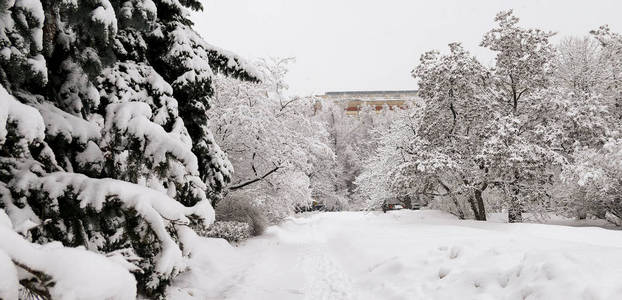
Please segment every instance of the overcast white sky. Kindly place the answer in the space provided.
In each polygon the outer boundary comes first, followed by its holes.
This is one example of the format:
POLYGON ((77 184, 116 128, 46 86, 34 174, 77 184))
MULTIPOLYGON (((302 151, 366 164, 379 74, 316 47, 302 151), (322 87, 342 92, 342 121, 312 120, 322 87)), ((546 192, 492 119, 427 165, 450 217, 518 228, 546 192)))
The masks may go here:
POLYGON ((480 38, 494 25, 493 18, 498 11, 513 8, 525 27, 538 27, 556 32, 562 37, 571 35, 582 36, 601 25, 608 24, 616 31, 622 31, 622 0, 385 0, 203 0, 206 10, 193 16, 197 30, 212 44, 235 52, 248 59, 263 57, 296 57, 296 63, 292 65, 288 80, 291 90, 296 93, 323 93, 327 91, 360 90, 389 90, 416 89, 415 81, 410 76, 410 72, 423 52, 432 49, 446 50, 446 44, 455 41, 460 41, 485 64, 492 64, 493 56, 479 46, 480 38))

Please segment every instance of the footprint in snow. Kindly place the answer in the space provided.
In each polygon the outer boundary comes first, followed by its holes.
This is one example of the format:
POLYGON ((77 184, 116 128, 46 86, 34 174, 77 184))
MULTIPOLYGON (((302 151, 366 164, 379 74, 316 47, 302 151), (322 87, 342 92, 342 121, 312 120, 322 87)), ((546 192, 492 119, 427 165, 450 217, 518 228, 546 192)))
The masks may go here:
POLYGON ((453 246, 450 251, 449 256, 450 259, 455 259, 459 257, 462 253, 463 251, 462 247, 458 246, 453 246))
POLYGON ((441 267, 438 272, 438 275, 439 279, 442 279, 445 278, 450 272, 452 270, 447 267, 441 267))

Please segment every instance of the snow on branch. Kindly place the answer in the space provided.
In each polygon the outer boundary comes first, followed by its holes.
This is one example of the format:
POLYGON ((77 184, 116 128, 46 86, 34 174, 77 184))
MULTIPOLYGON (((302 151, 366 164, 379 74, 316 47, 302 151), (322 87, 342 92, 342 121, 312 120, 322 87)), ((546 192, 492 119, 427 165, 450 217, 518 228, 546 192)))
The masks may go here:
POLYGON ((211 45, 204 41, 203 38, 190 27, 181 25, 169 34, 172 41, 166 60, 172 65, 173 60, 178 62, 177 68, 182 68, 186 71, 174 81, 173 86, 186 86, 190 83, 207 81, 211 79, 216 71, 230 76, 258 81, 261 77, 260 73, 250 64, 235 54, 211 45))
POLYGON ((91 140, 98 141, 101 137, 100 129, 95 125, 83 119, 70 114, 60 109, 49 103, 43 103, 37 106, 37 107, 45 122, 46 128, 46 135, 54 137, 61 137, 69 143, 76 141, 81 144, 85 144, 91 140))
POLYGON ((89 208, 99 212, 103 209, 105 204, 115 201, 119 201, 124 209, 133 210, 148 223, 160 242, 161 251, 157 258, 156 267, 156 272, 168 277, 182 270, 186 265, 180 248, 169 232, 171 226, 180 225, 190 225, 192 217, 210 225, 214 219, 214 212, 208 201, 200 202, 193 207, 186 207, 162 193, 155 190, 120 180, 108 179, 94 179, 81 174, 61 172, 47 174, 40 177, 31 172, 24 172, 9 183, 10 188, 16 192, 27 197, 34 193, 44 193, 51 201, 49 207, 58 207, 58 198, 63 196, 68 191, 72 191, 79 205, 79 210, 89 208))
POLYGON ((45 124, 41 115, 35 108, 23 104, 19 102, 12 96, 0 85, 0 110, 0 147, 4 145, 11 130, 20 139, 15 146, 24 152, 28 152, 28 145, 37 141, 43 141, 45 137, 45 124), (7 128, 12 126, 12 129, 7 128))
POLYGON ((18 292, 22 283, 31 288, 37 287, 36 293, 44 295, 51 299, 136 299, 136 281, 130 272, 121 265, 101 255, 79 248, 68 248, 57 242, 41 245, 33 244, 27 241, 12 229, 12 223, 4 210, 0 208, 0 263, 0 299, 18 299, 18 292))
MULTIPOLYGON (((196 156, 193 154, 189 145, 171 136, 160 126, 150 121, 151 117, 151 110, 147 104, 138 102, 131 102, 127 103, 111 104, 107 107, 106 124, 105 132, 113 133, 120 131, 122 137, 129 138, 133 137, 145 142, 144 149, 145 154, 151 157, 155 165, 166 161, 169 154, 172 155, 184 164, 187 172, 194 175, 198 175, 198 165, 196 156)), ((106 136, 107 141, 115 140, 115 138, 106 136)))

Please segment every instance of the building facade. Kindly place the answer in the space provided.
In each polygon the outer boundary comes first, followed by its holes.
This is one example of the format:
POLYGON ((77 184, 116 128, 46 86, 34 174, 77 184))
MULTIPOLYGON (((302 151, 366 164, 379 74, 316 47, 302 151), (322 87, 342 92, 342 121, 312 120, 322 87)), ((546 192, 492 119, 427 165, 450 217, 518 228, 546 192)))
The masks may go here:
POLYGON ((323 95, 319 96, 323 101, 332 101, 338 103, 343 103, 347 114, 357 116, 362 107, 367 106, 372 106, 378 111, 382 110, 386 104, 390 109, 405 108, 406 102, 415 101, 417 97, 417 91, 413 90, 403 90, 399 91, 354 91, 328 92, 323 95))

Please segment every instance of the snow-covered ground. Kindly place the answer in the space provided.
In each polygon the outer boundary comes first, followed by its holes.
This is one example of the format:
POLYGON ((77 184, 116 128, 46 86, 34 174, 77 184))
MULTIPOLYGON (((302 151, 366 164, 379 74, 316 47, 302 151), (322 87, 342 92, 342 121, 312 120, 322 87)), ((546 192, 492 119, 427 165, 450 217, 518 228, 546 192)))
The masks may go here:
POLYGON ((170 299, 485 299, 622 299, 622 232, 598 228, 529 224, 511 224, 457 220, 452 216, 433 210, 415 211, 402 210, 385 214, 376 212, 349 212, 313 214, 291 219, 281 225, 270 227, 264 235, 250 240, 238 247, 232 247, 222 240, 196 238, 190 246, 192 271, 181 276, 169 293, 170 299))

